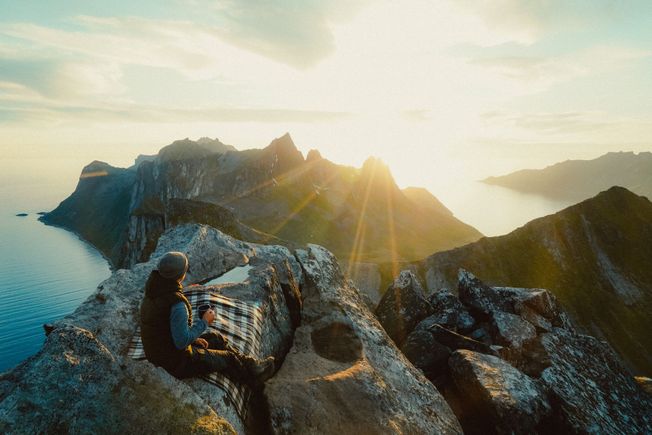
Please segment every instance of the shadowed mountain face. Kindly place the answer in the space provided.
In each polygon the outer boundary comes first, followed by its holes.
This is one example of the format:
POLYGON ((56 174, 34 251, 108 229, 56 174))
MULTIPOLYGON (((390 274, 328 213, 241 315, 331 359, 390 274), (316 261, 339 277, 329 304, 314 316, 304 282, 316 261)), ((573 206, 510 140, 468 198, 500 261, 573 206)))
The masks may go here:
POLYGON ((491 285, 546 288, 554 293, 579 326, 589 333, 607 340, 634 371, 652 374, 652 315, 652 203, 644 197, 638 196, 621 187, 614 187, 596 196, 553 215, 535 220, 505 236, 486 238, 460 248, 434 254, 418 265, 430 291, 444 287, 455 289, 458 268, 473 270, 477 276, 491 285))
POLYGON ((553 198, 579 201, 595 195, 599 192, 615 185, 622 186, 638 194, 652 198, 652 152, 642 152, 638 154, 631 152, 618 152, 608 153, 596 159, 590 160, 570 160, 556 164, 540 170, 527 169, 515 172, 504 176, 490 177, 482 181, 488 184, 497 185, 524 192, 539 194, 553 198))
POLYGON ((425 189, 399 189, 387 167, 380 160, 370 159, 359 169, 337 165, 322 158, 318 152, 312 150, 305 159, 287 134, 274 140, 266 148, 238 151, 216 140, 204 139, 198 141, 180 140, 162 149, 156 157, 140 156, 136 165, 128 169, 120 169, 101 164, 106 170, 120 176, 82 178, 75 192, 56 209, 44 217, 44 221, 73 229, 99 248, 119 267, 129 266, 147 259, 162 232, 177 222, 209 223, 232 235, 258 242, 271 242, 289 245, 311 243, 323 244, 346 261, 397 262, 415 260, 436 251, 452 248, 478 239, 481 235, 477 230, 461 222, 425 189), (118 194, 120 207, 115 206, 118 194))

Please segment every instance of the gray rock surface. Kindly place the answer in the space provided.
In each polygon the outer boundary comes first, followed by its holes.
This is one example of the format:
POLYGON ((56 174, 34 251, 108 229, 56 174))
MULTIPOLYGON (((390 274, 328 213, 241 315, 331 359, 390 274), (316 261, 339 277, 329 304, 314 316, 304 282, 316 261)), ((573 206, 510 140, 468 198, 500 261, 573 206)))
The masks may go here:
POLYGON ((90 331, 73 326, 61 326, 50 334, 42 351, 0 378, 0 432, 5 433, 179 433, 210 433, 235 434, 233 425, 217 415, 191 387, 170 377, 161 369, 126 360, 113 353, 90 331))
POLYGON ((457 349, 464 349, 471 350, 482 353, 493 354, 494 350, 487 344, 479 342, 461 334, 456 333, 436 324, 434 324, 428 328, 428 329, 436 340, 454 350, 457 349))
POLYGON ((545 383, 553 402, 557 419, 565 431, 576 433, 652 433, 652 400, 637 384, 614 353, 606 344, 592 337, 570 333, 558 328, 555 332, 542 335, 542 345, 549 355, 551 366, 542 371, 541 380, 545 383))
POLYGON ((425 296, 424 291, 417 277, 412 271, 404 270, 400 274, 389 287, 383 296, 375 311, 376 316, 387 333, 398 346, 401 346, 408 335, 420 321, 428 316, 432 313, 432 308, 425 296))
POLYGON ((408 337, 401 348, 402 352, 415 367, 423 371, 427 378, 433 380, 437 378, 445 369, 451 350, 446 346, 436 341, 431 332, 427 330, 419 329, 415 329, 408 337))
POLYGON ((303 289, 304 302, 301 326, 296 330, 294 344, 278 374, 268 382, 265 392, 269 403, 273 431, 278 433, 325 434, 362 433, 461 433, 461 427, 442 396, 402 355, 364 304, 358 291, 343 278, 335 258, 325 249, 311 244, 306 250, 300 250, 296 253, 304 270, 306 283, 303 289))
POLYGON ((652 404, 650 397, 634 379, 607 344, 592 337, 577 334, 555 297, 546 290, 487 286, 469 272, 461 270, 459 274, 459 306, 454 296, 443 292, 430 295, 434 313, 420 322, 410 334, 402 349, 416 366, 423 369, 427 376, 443 393, 467 433, 651 433, 652 404), (465 310, 475 318, 474 330, 463 333, 451 331, 454 315, 465 310), (440 364, 442 356, 441 345, 454 351, 447 364, 447 371, 440 364))
POLYGON ((512 311, 513 307, 508 300, 478 279, 471 273, 465 270, 460 269, 458 277, 458 292, 460 300, 470 309, 477 313, 488 315, 497 310, 506 311, 512 311))
POLYGON ((537 427, 552 410, 545 396, 545 391, 532 379, 501 359, 493 356, 482 354, 467 350, 459 350, 452 353, 449 363, 455 384, 461 393, 468 398, 466 405, 471 418, 488 418, 498 433, 513 434, 529 434, 537 431, 537 427))
POLYGON ((527 341, 533 339, 536 335, 536 330, 534 326, 520 316, 514 314, 501 311, 496 311, 492 313, 493 319, 493 325, 495 328, 495 334, 498 344, 517 348, 527 341))
POLYGON ((441 289, 432 293, 428 298, 433 310, 432 321, 439 324, 444 327, 450 330, 467 332, 475 325, 475 319, 469 313, 456 296, 446 289, 441 289))
POLYGON ((356 288, 362 293, 367 295, 371 301, 373 306, 377 306, 381 299, 382 295, 380 290, 381 282, 381 277, 379 265, 375 263, 347 263, 345 262, 341 264, 341 268, 346 277, 352 280, 356 288))
MULTIPOLYGON (((160 238, 158 246, 149 262, 135 265, 131 270, 118 270, 108 279, 72 314, 54 323, 44 346, 39 353, 0 377, 0 432, 18 433, 31 432, 105 432, 107 427, 115 428, 116 432, 179 433, 201 430, 244 433, 245 425, 222 391, 198 379, 180 381, 145 361, 134 362, 126 357, 127 348, 138 322, 138 309, 142 298, 145 281, 161 255, 170 250, 182 251, 188 255, 192 273, 187 276, 186 285, 206 281, 246 262, 253 266, 245 283, 213 285, 213 290, 228 296, 260 304, 264 314, 262 355, 274 355, 281 360, 291 345, 293 329, 288 297, 296 296, 302 277, 301 267, 287 248, 244 243, 207 226, 184 225, 167 232, 160 238)), ((258 410, 249 412, 256 419, 258 410)))

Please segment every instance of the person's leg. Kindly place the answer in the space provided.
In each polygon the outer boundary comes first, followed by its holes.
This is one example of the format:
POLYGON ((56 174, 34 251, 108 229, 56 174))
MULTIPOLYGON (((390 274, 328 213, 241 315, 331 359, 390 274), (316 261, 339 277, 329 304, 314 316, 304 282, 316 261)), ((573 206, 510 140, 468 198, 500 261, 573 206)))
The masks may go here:
POLYGON ((249 356, 245 356, 240 353, 223 350, 203 349, 193 349, 193 354, 173 373, 177 378, 199 377, 214 372, 219 372, 224 374, 234 381, 244 383, 254 387, 260 387, 265 380, 269 379, 274 372, 274 357, 269 357, 263 360, 259 360, 249 356))
POLYGON ((203 333, 200 337, 207 341, 209 345, 208 349, 223 350, 227 350, 227 340, 223 336, 223 335, 218 332, 210 330, 210 331, 203 333))

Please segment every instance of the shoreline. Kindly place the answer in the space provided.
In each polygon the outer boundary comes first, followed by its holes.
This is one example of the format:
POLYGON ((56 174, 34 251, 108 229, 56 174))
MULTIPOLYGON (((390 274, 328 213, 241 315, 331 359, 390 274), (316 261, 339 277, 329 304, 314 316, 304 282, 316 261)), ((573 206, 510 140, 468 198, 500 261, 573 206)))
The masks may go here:
POLYGON ((93 248, 96 252, 100 254, 107 263, 109 267, 110 272, 112 273, 118 270, 107 256, 97 247, 93 243, 86 239, 77 231, 71 228, 67 227, 63 225, 53 223, 46 220, 49 213, 41 215, 36 219, 46 226, 48 226, 61 229, 73 234, 81 241, 85 244, 93 248))
MULTIPOLYGON (((81 278, 84 282, 79 289, 84 293, 78 301, 77 298, 67 299, 64 310, 56 309, 45 310, 44 315, 36 317, 29 326, 30 334, 24 337, 25 342, 22 349, 29 354, 17 360, 10 365, 0 370, 0 376, 14 370, 27 362, 42 350, 47 335, 42 327, 47 324, 58 322, 69 316, 81 307, 94 293, 102 282, 114 273, 115 269, 107 257, 91 243, 75 231, 60 225, 49 223, 42 219, 46 216, 30 212, 27 218, 29 222, 24 222, 29 225, 39 224, 63 230, 67 233, 77 236, 69 239, 70 246, 75 245, 80 240, 83 245, 77 245, 79 252, 87 251, 82 255, 101 257, 102 260, 96 259, 97 265, 106 271, 108 276, 98 276, 93 272, 89 274, 79 273, 78 276, 71 277, 71 282, 81 278), (41 344, 35 343, 39 340, 41 344)), ((49 297, 60 298, 59 294, 68 284, 64 284, 52 287, 53 293, 48 293, 49 297)), ((10 333, 7 339, 13 339, 10 333)), ((23 219, 21 216, 14 219, 23 219)), ((21 351, 16 356, 20 357, 21 351)), ((59 238, 63 235, 55 236, 59 238)))

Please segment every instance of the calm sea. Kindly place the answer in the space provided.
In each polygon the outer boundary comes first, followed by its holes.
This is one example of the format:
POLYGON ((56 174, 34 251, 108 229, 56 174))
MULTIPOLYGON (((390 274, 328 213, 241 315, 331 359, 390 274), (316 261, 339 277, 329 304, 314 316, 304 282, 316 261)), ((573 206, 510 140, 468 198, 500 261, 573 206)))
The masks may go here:
MULTIPOLYGON (((6 159, 0 161, 0 299, 2 303, 0 313, 0 373, 40 350, 45 338, 42 325, 69 314, 94 291, 98 284, 110 275, 108 263, 99 252, 73 234, 58 228, 46 226, 37 221, 37 212, 51 210, 74 190, 81 169, 88 161, 74 160, 48 161, 32 160, 13 161, 6 159), (27 217, 15 217, 20 212, 30 213, 27 217)), ((535 218, 556 212, 569 204, 549 200, 538 196, 521 194, 502 188, 471 182, 457 184, 449 188, 426 186, 461 220, 474 226, 487 236, 504 234, 535 218)))
POLYGON ((37 219, 37 212, 51 210, 74 189, 81 164, 71 173, 65 165, 58 165, 54 162, 14 162, 3 160, 0 165, 0 372, 7 370, 38 351, 44 342, 45 337, 42 325, 69 314, 94 291, 98 284, 110 275, 108 263, 99 252, 73 234, 62 229, 43 225, 37 219), (23 212, 28 213, 28 217, 18 217, 14 215, 23 212))

